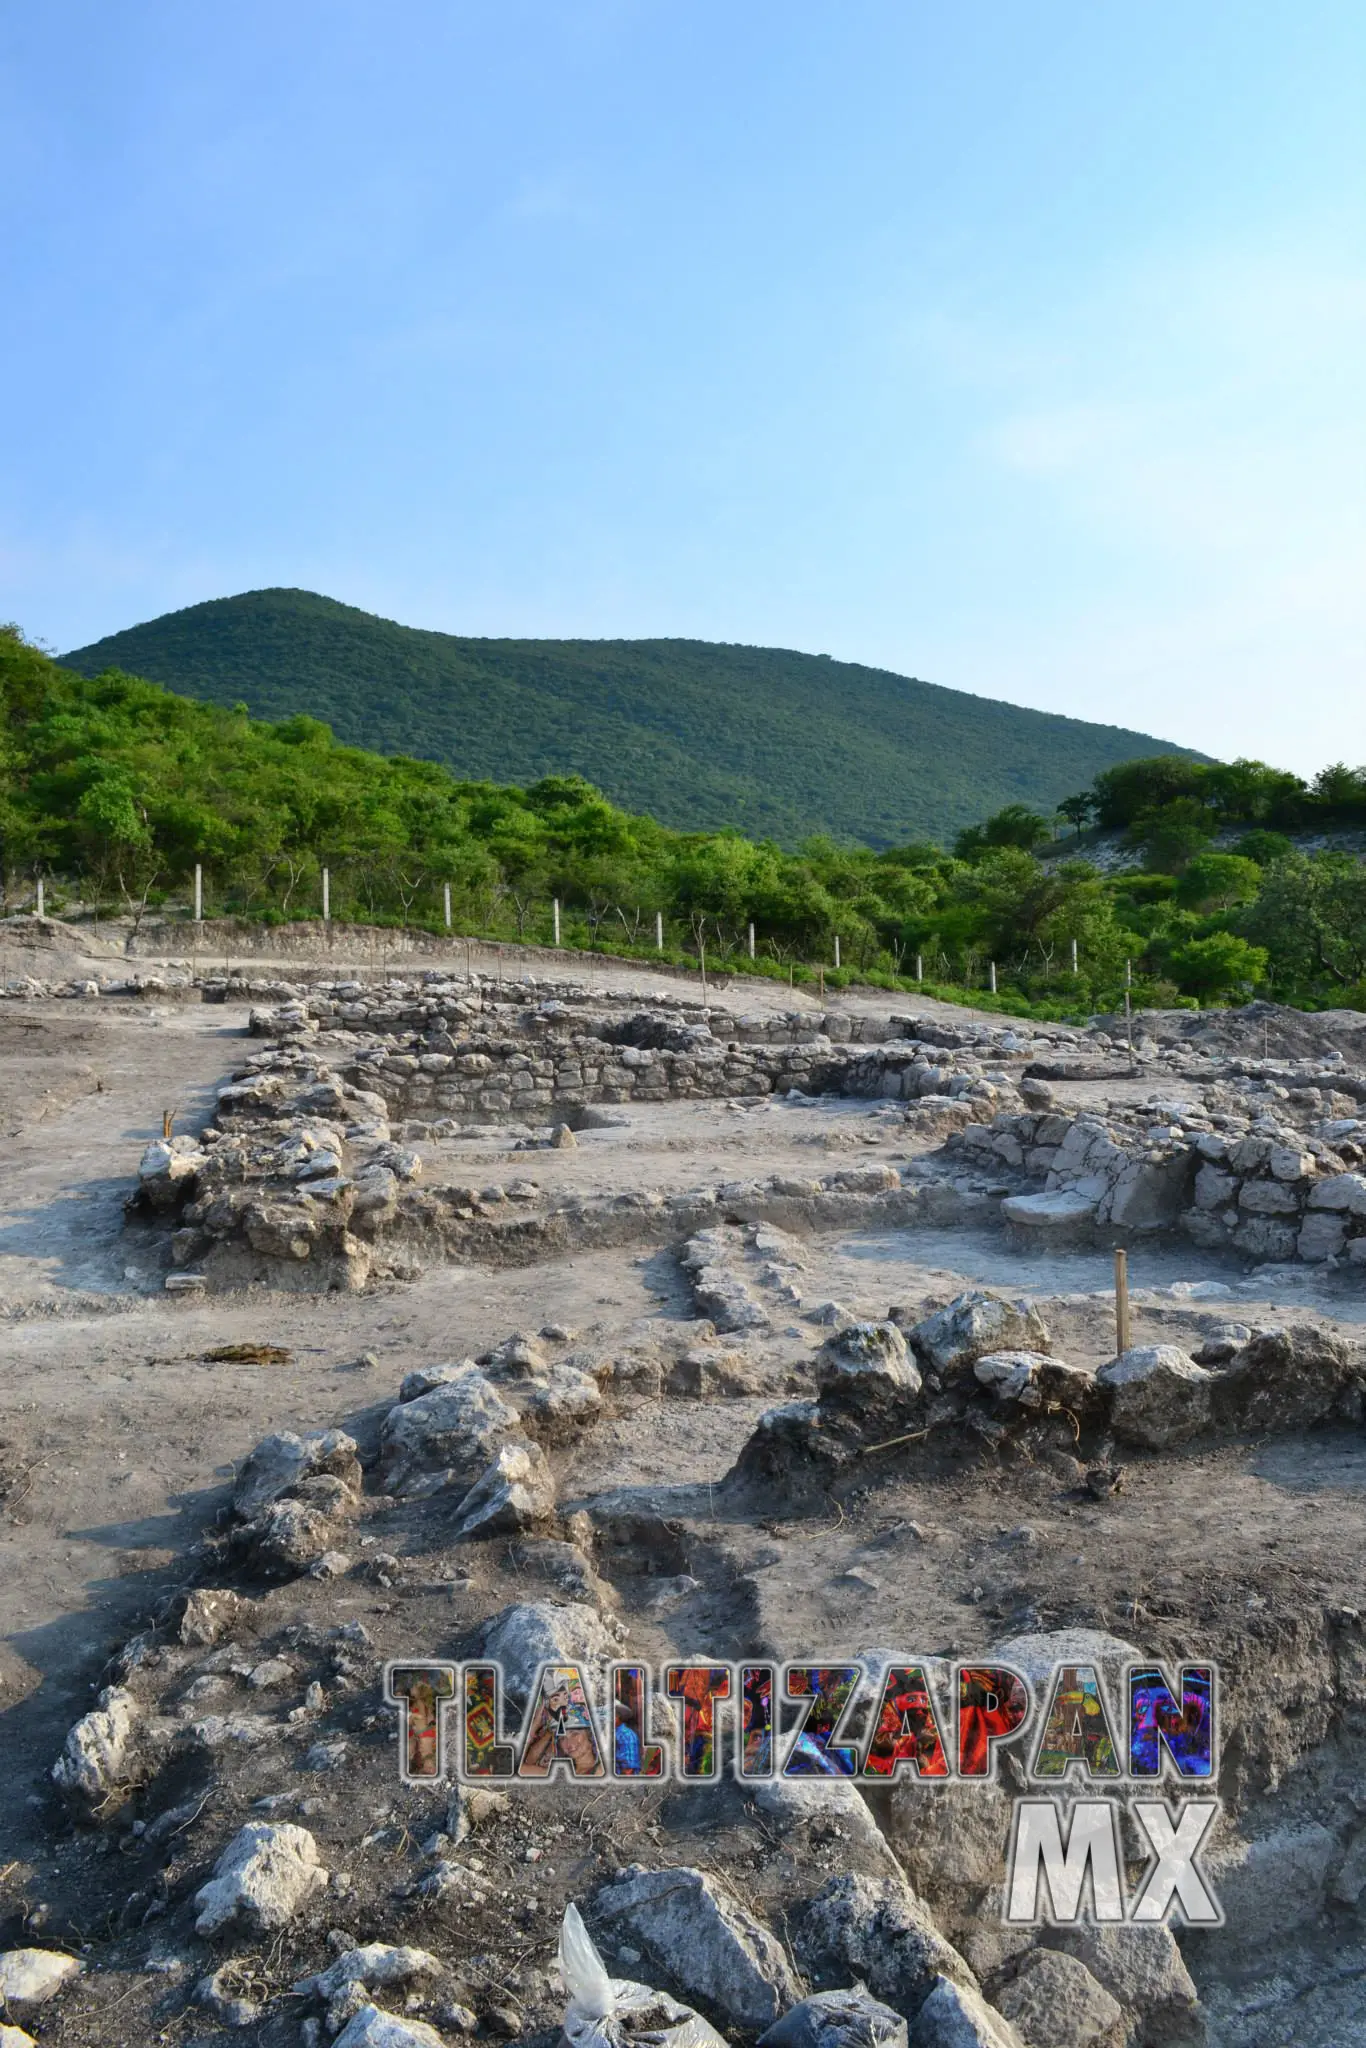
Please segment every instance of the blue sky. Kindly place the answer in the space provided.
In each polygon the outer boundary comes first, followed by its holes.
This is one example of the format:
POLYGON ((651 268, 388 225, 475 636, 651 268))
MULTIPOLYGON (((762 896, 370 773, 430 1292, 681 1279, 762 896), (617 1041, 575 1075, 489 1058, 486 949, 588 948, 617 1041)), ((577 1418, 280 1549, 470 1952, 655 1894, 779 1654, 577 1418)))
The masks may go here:
POLYGON ((1353 4, 937 5, 799 0, 533 0, 99 5, 47 0, 0 14, 0 207, 10 312, 0 333, 7 424, 0 447, 0 612, 59 649, 199 599, 270 584, 300 584, 414 624, 483 635, 684 635, 824 650, 976 692, 1154 731, 1222 755, 1252 751, 1308 772, 1329 758, 1365 759, 1366 12, 1353 4))

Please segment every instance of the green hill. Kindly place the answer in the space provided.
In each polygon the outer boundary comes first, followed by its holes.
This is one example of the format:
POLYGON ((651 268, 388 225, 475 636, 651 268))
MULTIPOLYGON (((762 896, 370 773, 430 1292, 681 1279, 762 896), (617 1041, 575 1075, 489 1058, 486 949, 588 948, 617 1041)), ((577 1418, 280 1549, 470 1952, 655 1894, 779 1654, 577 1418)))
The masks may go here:
POLYGON ((301 712, 326 721, 349 744, 443 762, 461 777, 527 785, 548 774, 581 773, 619 804, 685 830, 732 826, 791 845, 818 831, 882 848, 924 837, 942 840, 1009 802, 1046 810, 1117 762, 1165 751, 1203 758, 1145 734, 1021 708, 821 655, 682 639, 577 641, 475 639, 405 627, 307 591, 268 589, 203 603, 115 634, 61 657, 67 666, 89 676, 113 666, 217 704, 245 703, 256 718, 281 719, 301 712))

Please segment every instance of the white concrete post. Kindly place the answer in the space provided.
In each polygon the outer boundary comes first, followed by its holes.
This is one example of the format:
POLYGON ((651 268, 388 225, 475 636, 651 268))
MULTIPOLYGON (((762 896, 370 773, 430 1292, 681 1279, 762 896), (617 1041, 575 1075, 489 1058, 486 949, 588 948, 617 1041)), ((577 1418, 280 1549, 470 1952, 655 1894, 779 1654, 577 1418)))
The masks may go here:
POLYGON ((552 907, 553 915, 553 943, 557 949, 561 946, 561 908, 559 899, 553 899, 552 907))
POLYGON ((45 914, 45 888, 43 876, 39 875, 36 880, 36 916, 41 919, 45 914))
POLYGON ((330 872, 325 866, 322 870, 322 915, 324 923, 330 922, 330 872))
POLYGON ((750 922, 748 926, 748 953, 751 960, 756 958, 756 936, 754 923, 750 922))
POLYGON ((840 940, 839 936, 835 934, 834 941, 834 965, 837 970, 841 966, 840 940))
POLYGON ((918 983, 923 981, 923 956, 917 952, 915 966, 915 977, 918 983))
POLYGON ((656 948, 660 952, 664 951, 663 913, 657 911, 655 920, 656 948))
POLYGON ((203 911, 202 886, 202 864, 196 863, 194 874, 194 918, 196 922, 202 921, 203 911))
POLYGON ((990 992, 994 994, 997 992, 997 975, 996 964, 993 959, 989 964, 989 984, 990 992))
POLYGON ((449 931, 452 927, 451 887, 448 881, 443 886, 443 907, 445 928, 449 931))
POLYGON ((1071 957, 1071 972, 1074 977, 1078 974, 1078 940, 1074 937, 1071 941, 1070 951, 1071 957))

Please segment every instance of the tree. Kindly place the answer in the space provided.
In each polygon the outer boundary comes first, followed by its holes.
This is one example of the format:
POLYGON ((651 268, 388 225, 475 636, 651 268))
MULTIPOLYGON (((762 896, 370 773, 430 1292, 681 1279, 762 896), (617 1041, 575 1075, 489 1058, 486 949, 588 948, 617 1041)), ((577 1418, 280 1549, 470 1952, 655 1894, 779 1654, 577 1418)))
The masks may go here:
POLYGON ((1175 893, 1175 900, 1183 908, 1205 913, 1232 908, 1252 901, 1257 895, 1261 882, 1261 869, 1253 860, 1232 854, 1205 852, 1193 857, 1179 881, 1175 893))
POLYGON ((957 835, 954 845, 955 856, 962 861, 974 862, 991 850, 1013 848, 1028 852, 1051 836, 1048 821, 1022 804, 1013 804, 992 815, 983 824, 965 829, 957 835))
POLYGON ((1095 780, 1094 793, 1098 822, 1107 830, 1131 826, 1141 814, 1156 810, 1180 798, 1200 798, 1205 774, 1204 765, 1171 754, 1123 763, 1101 772, 1095 780))
POLYGON ((1171 951, 1170 966, 1182 991, 1205 1000, 1217 1000, 1235 993, 1248 993, 1266 977, 1269 956, 1265 948, 1254 946, 1234 933, 1219 932, 1191 940, 1171 951))
POLYGON ((1179 797, 1163 805, 1138 813, 1126 836, 1129 844, 1141 848, 1149 866, 1155 870, 1181 874, 1192 859, 1215 835, 1210 813, 1193 797, 1179 797))
POLYGON ((1057 806, 1057 815, 1074 826, 1076 834, 1079 838, 1085 826, 1095 812, 1097 800, 1094 791, 1087 790, 1065 798, 1057 806))

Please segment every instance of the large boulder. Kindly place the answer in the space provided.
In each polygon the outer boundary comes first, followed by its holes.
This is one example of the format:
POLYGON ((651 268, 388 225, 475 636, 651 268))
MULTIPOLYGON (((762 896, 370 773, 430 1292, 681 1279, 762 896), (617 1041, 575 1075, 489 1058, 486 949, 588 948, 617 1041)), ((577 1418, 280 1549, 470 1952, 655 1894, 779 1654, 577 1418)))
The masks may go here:
POLYGON ((1128 2048, 1202 2048, 1207 2034, 1196 1988, 1170 1928, 1164 1923, 1148 1925, 1102 1925, 1082 1922, 1043 1929, 1041 1944, 1077 1958, 1124 2010, 1129 2023, 1128 2048))
POLYGON ((542 1526, 554 1517, 556 1502, 554 1480, 543 1452, 533 1443, 515 1440, 503 1444, 493 1460, 459 1504, 453 1533, 457 1538, 513 1534, 542 1526))
POLYGON ((635 1867, 598 1892, 593 1903, 593 1916, 613 1937, 645 1951, 686 1997, 698 1999, 733 2025, 745 2028, 768 2028, 802 1993, 781 1943, 708 1875, 687 1867, 652 1870, 635 1867))
POLYGON ((144 1201, 157 1211, 168 1212, 176 1210, 196 1192, 200 1173, 208 1162, 207 1155, 196 1140, 187 1136, 152 1141, 145 1149, 138 1167, 139 1192, 144 1201))
POLYGON ((381 1428, 381 1473, 385 1491, 400 1494, 431 1490, 442 1484, 470 1488, 507 1438, 521 1433, 518 1414, 476 1366, 464 1368, 457 1377, 391 1409, 381 1428))
POLYGON ((287 1926, 317 1892, 327 1887, 328 1875, 319 1860, 316 1844, 310 1831, 291 1824, 277 1825, 259 1822, 246 1824, 221 1853, 211 1878, 195 1895, 197 1933, 209 1937, 232 1925, 259 1932, 267 1932, 287 1926))
POLYGON ((296 1490, 304 1480, 323 1475, 336 1476, 351 1493, 359 1493, 362 1477, 355 1439, 337 1428, 302 1437, 292 1432, 275 1433, 258 1443, 245 1461, 234 1486, 233 1505, 238 1515, 248 1520, 272 1502, 296 1490))
POLYGON ((1050 1335, 1038 1310, 1026 1300, 1010 1300, 986 1290, 970 1290, 914 1326, 908 1334, 911 1346, 925 1367, 947 1378, 967 1369, 988 1353, 1009 1350, 1049 1351, 1050 1335))
POLYGON ((1123 2048, 1129 2031, 1122 2007, 1078 1959, 1057 1951, 1037 1948, 1028 1955, 1014 1978, 995 1994, 998 2009, 1014 2026, 1027 2048, 1123 2048))
POLYGON ((1007 2020, 974 1989, 948 1977, 941 1977, 920 2009, 911 2029, 912 2048, 1021 2048, 1020 2037, 1007 2020))
POLYGON ((1212 1384, 1213 1417, 1223 1426, 1260 1433, 1307 1428, 1325 1419, 1356 1377, 1351 1351, 1343 1341, 1312 1323, 1260 1330, 1236 1353, 1212 1384))
POLYGON ((815 1360, 817 1380, 825 1399, 860 1407, 869 1403, 904 1402, 916 1399, 922 1388, 921 1375, 910 1355, 905 1336, 895 1322, 858 1322, 837 1331, 823 1344, 815 1360))
POLYGON ((541 1602, 512 1605, 499 1611, 482 1628, 480 1644, 480 1656, 501 1666, 509 1699, 520 1702, 528 1699, 540 1667, 546 1664, 578 1665, 590 1687, 618 1650, 616 1642, 595 1609, 579 1602, 561 1605, 541 1602))
POLYGON ((857 1978, 878 1998, 909 2019, 914 2019, 942 1976, 971 1988, 975 1982, 966 1962, 939 1932, 927 1908, 902 1881, 847 1874, 830 1879, 801 1915, 801 1951, 805 1963, 829 1977, 857 1978))
POLYGON ((334 1547, 335 1524, 329 1513, 296 1499, 285 1498, 273 1502, 252 1520, 232 1529, 229 1547, 248 1569, 265 1579, 288 1580, 307 1571, 334 1547))
POLYGON ((1164 1449, 1183 1442, 1205 1428, 1210 1420, 1212 1375, 1174 1345, 1133 1346, 1101 1368, 1096 1377, 1097 1387, 1108 1391, 1110 1424, 1117 1438, 1150 1449, 1164 1449))

